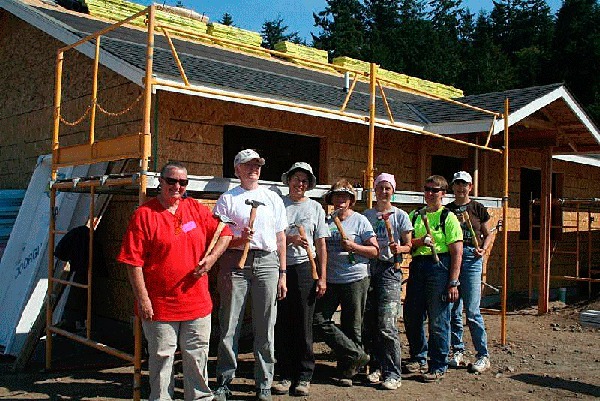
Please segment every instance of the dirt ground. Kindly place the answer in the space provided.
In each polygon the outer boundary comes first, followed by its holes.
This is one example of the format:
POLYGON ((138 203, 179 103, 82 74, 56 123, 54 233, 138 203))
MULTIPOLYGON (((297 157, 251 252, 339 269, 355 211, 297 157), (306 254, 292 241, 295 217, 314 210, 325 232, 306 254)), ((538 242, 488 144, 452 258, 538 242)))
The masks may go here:
MULTIPOLYGON (((467 399, 490 400, 540 400, 595 399, 600 397, 600 330, 579 326, 579 312, 583 309, 600 309, 600 301, 570 306, 557 302, 551 304, 551 313, 537 317, 535 308, 509 313, 507 321, 508 345, 500 345, 500 316, 485 315, 488 331, 492 368, 480 375, 470 374, 466 369, 450 370, 442 382, 429 384, 421 383, 416 376, 404 376, 401 388, 395 391, 383 391, 359 381, 351 388, 335 387, 330 379, 334 372, 330 350, 322 343, 316 343, 317 365, 309 399, 316 401, 355 400, 446 400, 467 399)), ((55 370, 48 373, 43 371, 42 359, 39 354, 25 373, 11 372, 12 360, 4 356, 0 361, 0 400, 23 400, 45 399, 56 400, 119 400, 132 399, 132 368, 113 358, 69 341, 56 339, 55 370)), ((232 388, 236 400, 253 400, 252 369, 252 354, 243 354, 240 359, 239 378, 235 379, 232 388)), ((176 398, 183 399, 182 382, 180 373, 177 379, 176 398)), ((142 396, 148 397, 147 372, 144 372, 142 396)), ((212 356, 209 366, 209 376, 214 379, 215 360, 212 356)), ((274 396, 274 400, 290 400, 299 398, 288 396, 274 396)), ((402 332, 403 346, 407 346, 402 332)))

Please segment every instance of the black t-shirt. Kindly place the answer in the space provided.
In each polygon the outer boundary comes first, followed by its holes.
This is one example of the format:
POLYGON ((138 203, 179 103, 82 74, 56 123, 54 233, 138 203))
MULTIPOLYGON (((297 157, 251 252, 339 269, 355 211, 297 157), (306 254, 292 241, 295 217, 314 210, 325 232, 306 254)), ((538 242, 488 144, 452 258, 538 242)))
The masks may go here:
POLYGON ((466 211, 468 213, 473 229, 476 234, 479 247, 481 247, 483 242, 483 235, 481 229, 481 224, 489 221, 490 217, 486 207, 477 201, 472 200, 468 203, 463 205, 457 205, 454 201, 444 206, 459 216, 459 220, 461 223, 461 227, 463 231, 463 240, 464 245, 471 246, 475 245, 470 231, 465 221, 460 218, 460 214, 466 211))

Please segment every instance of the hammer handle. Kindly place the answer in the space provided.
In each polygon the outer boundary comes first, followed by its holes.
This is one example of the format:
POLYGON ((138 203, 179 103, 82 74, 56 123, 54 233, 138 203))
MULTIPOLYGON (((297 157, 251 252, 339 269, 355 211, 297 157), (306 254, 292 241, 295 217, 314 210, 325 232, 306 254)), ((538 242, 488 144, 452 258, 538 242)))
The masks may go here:
POLYGON ((472 236, 473 244, 478 251, 479 249, 479 245, 478 241, 477 236, 474 230, 471 222, 470 217, 467 211, 465 211, 461 213, 462 217, 466 224, 472 236))
MULTIPOLYGON (((245 244, 243 252, 240 260, 238 266, 241 269, 243 269, 247 258, 248 253, 250 249, 250 240, 247 240, 245 244)), ((251 230, 253 229, 253 225, 256 217, 256 212, 257 208, 253 207, 252 207, 248 226, 251 230)))
POLYGON ((219 223, 210 243, 205 253, 205 255, 209 255, 213 249, 225 226, 225 222, 219 222, 219 223))
MULTIPOLYGON (((306 249, 311 266, 312 270, 312 276, 314 280, 317 280, 318 278, 317 268, 315 260, 312 254, 312 249, 311 251, 310 246, 307 246, 306 249)), ((298 231, 301 237, 304 241, 307 241, 306 233, 304 228, 302 225, 298 225, 298 231)))
MULTIPOLYGON (((395 241, 392 229, 391 224, 388 219, 384 219, 389 241, 391 242, 395 242, 395 241)), ((396 252, 393 253, 394 263, 394 268, 395 270, 399 270, 401 269, 401 265, 398 259, 398 256, 396 252)))
MULTIPOLYGON (((427 234, 431 237, 433 238, 431 234, 431 231, 428 219, 426 212, 425 212, 421 214, 422 220, 425 226, 427 234)), ((435 248, 435 244, 434 243, 432 247, 431 245, 432 254, 435 262, 439 264, 439 257, 435 248)))
MULTIPOLYGON (((342 224, 338 216, 336 214, 333 218, 333 220, 341 236, 342 241, 348 239, 348 238, 342 226, 342 224)), ((349 262, 353 264, 357 262, 356 261, 353 252, 349 251, 348 256, 349 262)))

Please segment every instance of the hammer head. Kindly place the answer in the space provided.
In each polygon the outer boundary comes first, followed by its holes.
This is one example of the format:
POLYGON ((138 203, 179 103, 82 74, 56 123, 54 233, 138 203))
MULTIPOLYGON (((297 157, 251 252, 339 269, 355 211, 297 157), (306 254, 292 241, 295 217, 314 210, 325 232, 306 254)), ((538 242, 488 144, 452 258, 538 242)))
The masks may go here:
POLYGON ((390 211, 392 212, 378 212, 377 215, 378 219, 382 219, 386 221, 390 219, 389 218, 393 213, 394 215, 394 211, 390 211))
POLYGON ((291 229, 299 227, 307 220, 305 219, 300 219, 302 220, 298 220, 293 223, 290 224, 289 229, 291 229))
POLYGON ((419 209, 418 213, 423 217, 426 217, 427 215, 426 211, 426 207, 422 207, 424 208, 419 209))
POLYGON ((213 215, 216 217, 222 222, 226 224, 238 225, 233 221, 228 216, 216 213, 213 215))
POLYGON ((247 205, 251 205, 252 208, 259 208, 257 207, 261 205, 265 205, 264 203, 259 201, 255 200, 246 199, 245 202, 247 205))

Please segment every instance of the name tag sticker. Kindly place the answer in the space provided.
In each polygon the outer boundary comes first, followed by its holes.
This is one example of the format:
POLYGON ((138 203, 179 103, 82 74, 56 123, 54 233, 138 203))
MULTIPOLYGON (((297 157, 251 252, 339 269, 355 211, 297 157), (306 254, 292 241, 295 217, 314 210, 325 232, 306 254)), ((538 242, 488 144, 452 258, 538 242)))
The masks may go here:
POLYGON ((197 227, 195 221, 189 221, 182 226, 182 230, 185 234, 186 233, 196 228, 197 227))

